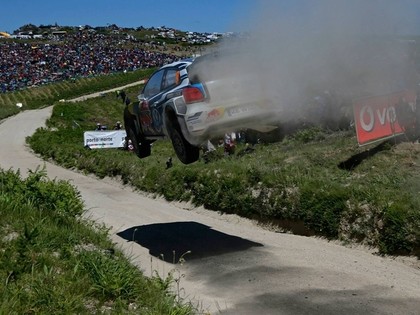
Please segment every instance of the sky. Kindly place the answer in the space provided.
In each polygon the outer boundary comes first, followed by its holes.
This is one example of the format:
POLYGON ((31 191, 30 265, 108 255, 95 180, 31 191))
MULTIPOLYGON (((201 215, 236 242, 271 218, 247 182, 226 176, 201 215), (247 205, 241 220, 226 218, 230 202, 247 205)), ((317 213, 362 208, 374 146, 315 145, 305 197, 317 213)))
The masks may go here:
POLYGON ((94 27, 114 24, 124 27, 153 27, 166 26, 185 31, 210 32, 228 32, 234 27, 235 21, 239 21, 251 10, 258 0, 72 0, 68 1, 46 0, 37 1, 29 0, 0 0, 0 31, 12 32, 25 24, 44 25, 57 24, 63 26, 89 25, 94 27))
MULTIPOLYGON (((29 0, 0 0, 0 31, 12 32, 25 24, 44 25, 52 25, 56 23, 61 26, 70 26, 89 25, 94 27, 114 24, 124 27, 154 27, 165 26, 185 31, 210 32, 223 32, 247 30, 264 18, 260 16, 256 20, 252 18, 256 11, 260 11, 265 7, 275 7, 274 13, 278 19, 289 19, 292 15, 296 19, 318 6, 327 9, 341 3, 361 2, 357 0, 240 0, 72 0, 68 1, 46 0, 37 1, 29 0), (319 6, 320 3, 328 5, 319 6)), ((420 34, 420 0, 392 0, 393 4, 407 8, 411 16, 400 20, 398 28, 408 28, 410 24, 410 29, 404 32, 420 34)), ((380 7, 389 5, 390 1, 386 0, 364 0, 364 3, 369 3, 380 12, 380 7)), ((332 15, 334 10, 330 10, 332 15)))

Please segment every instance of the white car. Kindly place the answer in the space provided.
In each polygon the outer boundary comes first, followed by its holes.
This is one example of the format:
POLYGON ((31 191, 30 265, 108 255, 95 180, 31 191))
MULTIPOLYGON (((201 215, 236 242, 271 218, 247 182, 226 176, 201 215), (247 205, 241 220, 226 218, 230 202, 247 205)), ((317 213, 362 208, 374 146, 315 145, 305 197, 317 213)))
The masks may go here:
POLYGON ((157 139, 167 136, 171 139, 175 151, 180 161, 186 164, 192 163, 198 160, 200 147, 210 139, 221 136, 228 132, 237 131, 241 129, 254 129, 262 132, 274 129, 276 117, 273 113, 274 107, 265 97, 264 89, 259 85, 259 81, 250 75, 243 75, 234 68, 234 62, 219 58, 216 53, 192 59, 183 60, 163 66, 152 75, 145 85, 138 98, 138 102, 131 103, 126 106, 124 114, 124 120, 127 133, 133 144, 137 155, 142 158, 150 155, 151 149, 150 144, 157 139))

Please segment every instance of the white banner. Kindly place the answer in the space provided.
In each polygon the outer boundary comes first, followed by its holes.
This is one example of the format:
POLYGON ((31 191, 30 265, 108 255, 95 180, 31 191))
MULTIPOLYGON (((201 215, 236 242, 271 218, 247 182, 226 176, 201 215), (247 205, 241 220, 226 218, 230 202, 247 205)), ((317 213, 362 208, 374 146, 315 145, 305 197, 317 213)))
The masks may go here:
POLYGON ((119 148, 123 147, 126 135, 126 130, 113 130, 111 131, 88 131, 84 132, 84 146, 87 146, 92 149, 101 148, 119 148))

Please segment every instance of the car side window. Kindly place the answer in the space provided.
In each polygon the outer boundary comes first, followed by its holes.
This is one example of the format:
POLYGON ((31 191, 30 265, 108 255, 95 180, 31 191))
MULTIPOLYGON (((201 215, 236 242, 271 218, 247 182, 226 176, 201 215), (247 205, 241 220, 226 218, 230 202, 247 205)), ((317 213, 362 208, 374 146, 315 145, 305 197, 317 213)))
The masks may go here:
POLYGON ((161 90, 163 75, 165 71, 161 69, 161 71, 155 73, 148 81, 143 91, 144 97, 148 98, 159 93, 161 90))
POLYGON ((165 90, 176 86, 180 83, 179 73, 180 72, 175 69, 168 69, 166 73, 163 82, 163 87, 161 87, 165 90))

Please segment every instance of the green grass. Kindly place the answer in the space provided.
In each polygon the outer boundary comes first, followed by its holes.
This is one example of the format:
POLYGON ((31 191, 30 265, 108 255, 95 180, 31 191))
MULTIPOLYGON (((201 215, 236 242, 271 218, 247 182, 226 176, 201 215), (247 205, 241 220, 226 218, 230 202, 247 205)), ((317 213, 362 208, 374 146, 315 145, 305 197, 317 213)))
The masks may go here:
POLYGON ((44 170, 36 170, 23 180, 17 172, 0 170, 0 314, 92 314, 105 312, 109 314, 192 314, 197 312, 188 302, 184 303, 170 291, 171 279, 147 278, 115 247, 108 237, 108 230, 104 227, 82 218, 84 211, 83 203, 77 190, 67 182, 46 180, 44 170))
MULTIPOLYGON (((100 150, 88 150, 83 148, 83 131, 93 129, 95 120, 100 119, 102 123, 111 125, 122 118, 123 105, 111 94, 101 98, 75 104, 56 103, 46 128, 39 129, 28 141, 35 152, 66 167, 75 168, 87 173, 93 173, 102 178, 106 176, 115 177, 141 190, 163 196, 168 200, 190 201, 206 208, 260 220, 283 229, 304 226, 306 234, 341 240, 346 243, 360 243, 377 248, 381 254, 411 254, 420 256, 420 200, 419 196, 420 162, 418 145, 408 142, 397 143, 392 141, 378 147, 375 143, 366 147, 359 147, 353 130, 331 132, 317 128, 302 130, 284 138, 281 142, 257 145, 252 153, 241 154, 244 144, 239 145, 234 156, 224 157, 221 147, 213 152, 208 163, 202 158, 196 163, 186 166, 177 161, 169 140, 155 141, 150 157, 140 160, 132 153, 116 149, 100 150), (357 167, 345 169, 338 166, 356 154, 361 154, 370 153, 357 167), (174 166, 166 170, 166 159, 173 156, 174 166), (80 128, 73 129, 74 121, 78 122, 80 128)), ((137 89, 128 89, 128 96, 134 100, 137 89)))
POLYGON ((153 69, 147 69, 145 70, 140 70, 124 73, 116 73, 109 75, 76 78, 73 80, 68 80, 60 82, 22 90, 0 94, 0 120, 15 114, 22 110, 39 108, 54 104, 56 102, 63 99, 70 99, 75 97, 105 90, 131 83, 138 81, 149 76, 153 69), (22 102, 23 106, 21 110, 15 105, 22 102))

